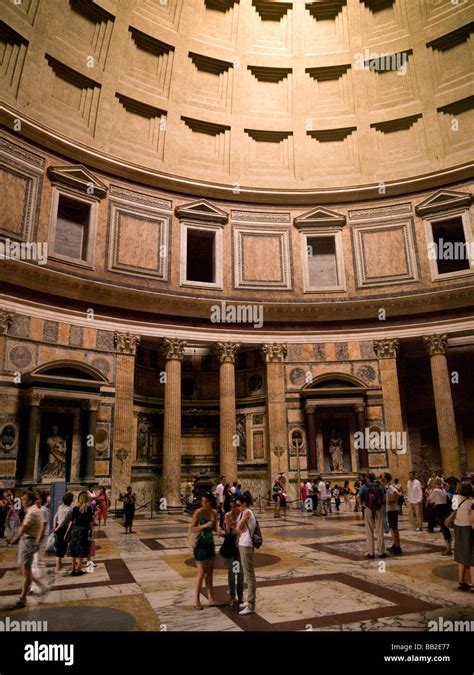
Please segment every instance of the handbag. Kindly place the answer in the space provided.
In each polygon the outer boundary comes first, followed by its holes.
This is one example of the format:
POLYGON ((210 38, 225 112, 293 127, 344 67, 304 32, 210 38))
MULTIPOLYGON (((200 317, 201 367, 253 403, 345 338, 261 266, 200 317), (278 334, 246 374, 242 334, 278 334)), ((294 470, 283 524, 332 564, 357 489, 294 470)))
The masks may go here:
POLYGON ((234 557, 236 553, 236 546, 237 534, 225 534, 224 541, 219 550, 221 556, 226 559, 230 559, 234 557))
POLYGON ((187 542, 190 549, 194 552, 194 550, 197 546, 199 539, 201 535, 201 532, 193 532, 192 530, 192 526, 190 525, 187 536, 187 542))
POLYGON ((57 546, 57 538, 55 533, 51 532, 48 537, 47 540, 46 549, 45 549, 47 553, 54 552, 56 552, 57 546))
POLYGON ((458 506, 458 508, 452 512, 449 516, 445 518, 444 523, 445 527, 449 528, 453 528, 454 526, 454 522, 458 511, 460 507, 467 499, 466 497, 458 506))

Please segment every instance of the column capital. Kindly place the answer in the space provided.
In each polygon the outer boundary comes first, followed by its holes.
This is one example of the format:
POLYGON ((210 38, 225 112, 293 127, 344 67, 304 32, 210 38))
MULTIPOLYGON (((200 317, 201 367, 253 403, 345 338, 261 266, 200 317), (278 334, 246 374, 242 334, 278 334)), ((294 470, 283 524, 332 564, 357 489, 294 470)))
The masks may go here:
POLYGON ((447 334, 434 334, 432 335, 423 337, 423 341, 425 344, 428 351, 430 357, 437 355, 445 355, 448 347, 448 338, 447 334))
POLYGON ((365 411, 366 407, 364 403, 360 404, 361 403, 354 405, 356 413, 365 413, 365 411))
POLYGON ((314 404, 306 402, 305 407, 305 412, 308 414, 314 414, 315 412, 316 404, 314 404))
POLYGON ((222 342, 217 342, 215 349, 219 363, 235 363, 236 356, 239 349, 242 343, 222 342))
POLYGON ((136 349, 141 340, 141 336, 133 334, 128 332, 124 333, 118 332, 114 332, 114 340, 116 347, 117 352, 123 354, 136 355, 136 349))
POLYGON ((287 343, 267 343, 262 346, 262 351, 265 357, 266 363, 273 362, 282 362, 285 360, 287 353, 287 343))
POLYGON ((0 309, 0 335, 6 335, 13 322, 14 314, 3 309, 0 309))
POLYGON ((25 396, 25 400, 28 406, 32 407, 36 407, 40 405, 43 398, 43 395, 39 393, 33 392, 34 393, 29 393, 25 396))
POLYGON ((164 355, 166 360, 177 360, 181 361, 184 355, 184 351, 187 344, 187 342, 183 340, 176 338, 162 338, 161 349, 164 355))
POLYGON ((398 353, 399 345, 399 340, 396 338, 385 338, 381 340, 374 340, 373 345, 374 350, 376 354, 377 358, 381 359, 386 358, 396 358, 398 353))
POLYGON ((83 409, 90 412, 95 411, 97 411, 100 405, 100 400, 98 399, 88 399, 83 401, 82 406, 83 404, 83 409))

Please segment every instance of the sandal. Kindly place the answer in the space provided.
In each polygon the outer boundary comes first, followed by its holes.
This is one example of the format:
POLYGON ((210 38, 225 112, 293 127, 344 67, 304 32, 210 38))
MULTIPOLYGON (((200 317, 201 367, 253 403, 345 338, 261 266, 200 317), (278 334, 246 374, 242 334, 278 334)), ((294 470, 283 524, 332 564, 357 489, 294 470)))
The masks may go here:
POLYGON ((474 590, 474 588, 469 584, 465 582, 460 582, 458 586, 458 589, 461 590, 474 590))

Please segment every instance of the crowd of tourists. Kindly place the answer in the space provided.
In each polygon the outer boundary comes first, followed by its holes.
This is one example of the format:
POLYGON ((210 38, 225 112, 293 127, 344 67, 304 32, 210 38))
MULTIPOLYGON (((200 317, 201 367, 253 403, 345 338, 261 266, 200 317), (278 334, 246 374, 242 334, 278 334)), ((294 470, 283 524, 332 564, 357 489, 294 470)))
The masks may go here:
POLYGON ((17 555, 19 568, 23 580, 21 593, 13 608, 26 607, 28 595, 44 597, 54 584, 54 575, 62 575, 81 576, 86 573, 83 568, 84 559, 87 572, 93 571, 97 566, 93 559, 95 554, 94 525, 106 524, 110 501, 104 488, 96 490, 92 484, 88 490, 80 491, 75 504, 73 492, 65 493, 59 506, 54 514, 51 513, 51 496, 45 492, 37 493, 27 489, 19 499, 12 490, 4 491, 0 498, 0 538, 6 539, 6 547, 18 545, 17 555), (56 562, 53 576, 49 574, 46 565, 46 552, 54 554, 56 562), (71 557, 71 566, 70 571, 64 567, 64 557, 71 557))

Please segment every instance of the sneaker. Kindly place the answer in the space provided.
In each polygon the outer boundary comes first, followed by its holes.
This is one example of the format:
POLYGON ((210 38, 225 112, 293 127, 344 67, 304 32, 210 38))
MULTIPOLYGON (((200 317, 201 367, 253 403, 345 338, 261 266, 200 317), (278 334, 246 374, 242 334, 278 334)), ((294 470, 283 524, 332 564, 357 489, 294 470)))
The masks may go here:
POLYGON ((248 603, 244 601, 245 602, 243 602, 239 605, 239 609, 242 610, 246 608, 248 608, 248 603))
POLYGON ((89 561, 88 561, 86 566, 89 567, 95 567, 93 568, 97 567, 97 564, 95 563, 91 560, 89 561))
POLYGON ((21 598, 17 598, 19 599, 10 607, 13 609, 18 609, 23 608, 27 606, 27 602, 22 600, 21 598))
POLYGON ((243 609, 243 610, 239 612, 239 615, 244 616, 244 615, 248 615, 253 613, 253 609, 252 611, 248 606, 243 609))

